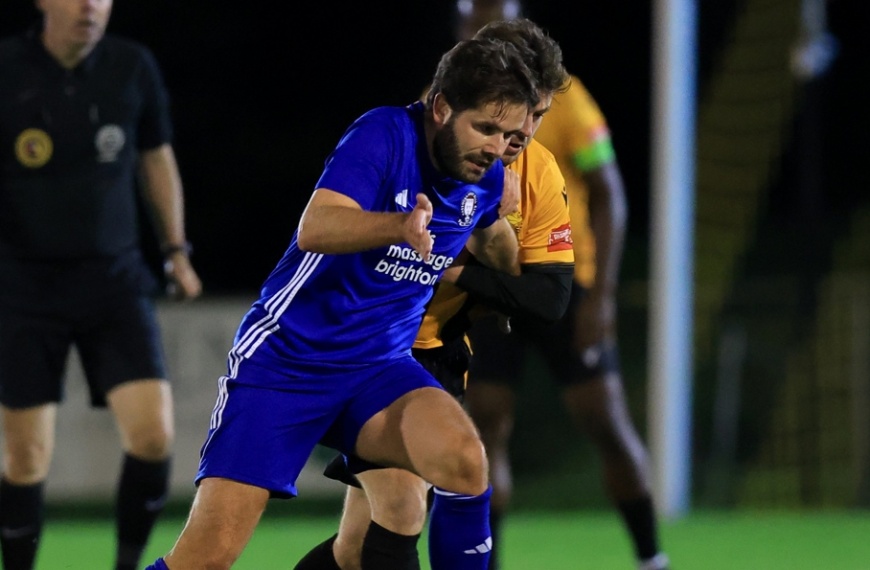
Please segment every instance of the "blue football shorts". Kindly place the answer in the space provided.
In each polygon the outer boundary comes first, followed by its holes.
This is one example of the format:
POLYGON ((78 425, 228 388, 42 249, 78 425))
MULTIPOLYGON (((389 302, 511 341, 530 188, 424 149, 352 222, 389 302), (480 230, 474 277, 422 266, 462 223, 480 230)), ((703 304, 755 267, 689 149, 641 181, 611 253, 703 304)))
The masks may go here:
POLYGON ((297 495, 296 481, 314 448, 318 443, 345 453, 353 453, 359 432, 370 418, 410 391, 425 387, 443 388, 411 355, 381 364, 362 366, 337 374, 333 372, 313 373, 302 376, 290 376, 277 369, 257 362, 255 357, 240 362, 234 377, 220 377, 217 399, 206 440, 202 447, 199 470, 195 478, 195 484, 208 477, 220 477, 249 484, 269 490, 272 497, 289 498, 297 495))

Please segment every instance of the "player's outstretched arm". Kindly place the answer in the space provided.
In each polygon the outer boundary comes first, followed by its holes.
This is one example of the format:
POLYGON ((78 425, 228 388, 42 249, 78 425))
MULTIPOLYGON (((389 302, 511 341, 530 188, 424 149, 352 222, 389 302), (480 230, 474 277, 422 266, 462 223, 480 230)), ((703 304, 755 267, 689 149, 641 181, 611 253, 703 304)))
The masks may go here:
POLYGON ((506 315, 515 316, 521 315, 552 322, 562 317, 567 309, 573 275, 573 263, 537 263, 520 265, 518 259, 518 244, 514 230, 507 220, 501 219, 487 228, 475 230, 467 244, 467 249, 472 255, 462 256, 443 273, 441 281, 455 284, 469 293, 479 302, 506 315))
POLYGON ((353 253, 406 241, 422 255, 428 256, 432 247, 432 239, 426 228, 432 217, 432 205, 424 195, 418 194, 416 207, 409 213, 373 212, 363 210, 357 202, 344 194, 320 187, 313 194, 301 218, 298 231, 297 242, 300 248, 306 251, 329 254, 353 253))
POLYGON ((522 275, 516 276, 493 270, 472 261, 462 266, 450 268, 451 273, 442 275, 442 281, 450 282, 465 290, 479 302, 509 316, 523 316, 535 318, 548 322, 554 322, 563 316, 567 310, 573 276, 573 264, 567 263, 545 264, 530 264, 522 266, 522 275))

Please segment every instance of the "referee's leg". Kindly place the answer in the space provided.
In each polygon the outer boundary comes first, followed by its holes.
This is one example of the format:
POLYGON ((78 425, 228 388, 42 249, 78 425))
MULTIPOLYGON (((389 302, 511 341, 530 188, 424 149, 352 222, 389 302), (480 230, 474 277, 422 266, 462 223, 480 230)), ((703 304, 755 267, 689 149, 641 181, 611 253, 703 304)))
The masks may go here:
POLYGON ((3 568, 10 570, 29 570, 33 568, 43 525, 44 513, 44 483, 49 470, 55 442, 56 404, 51 403, 25 408, 12 408, 1 406, 3 442, 3 474, 0 483, 0 548, 2 552, 3 568))
POLYGON ((133 570, 137 569, 156 521, 166 502, 169 492, 170 458, 174 437, 173 404, 170 385, 166 380, 154 378, 126 382, 111 389, 107 395, 107 400, 119 430, 123 452, 121 472, 116 493, 116 534, 117 540, 115 570, 133 570))

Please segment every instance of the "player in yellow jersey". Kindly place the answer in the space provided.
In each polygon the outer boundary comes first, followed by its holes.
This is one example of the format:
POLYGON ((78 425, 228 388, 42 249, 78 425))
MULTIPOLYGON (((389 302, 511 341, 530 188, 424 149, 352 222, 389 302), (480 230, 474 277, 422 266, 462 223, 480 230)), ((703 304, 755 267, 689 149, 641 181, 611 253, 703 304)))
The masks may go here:
MULTIPOLYGON (((493 37, 524 46, 524 57, 538 76, 543 99, 527 121, 525 128, 512 138, 503 160, 519 181, 519 199, 516 212, 507 217, 516 232, 520 275, 506 275, 475 263, 472 259, 447 269, 425 316, 414 347, 414 356, 455 396, 462 398, 469 353, 464 337, 469 324, 469 310, 490 310, 553 322, 561 317, 567 308, 573 272, 573 253, 570 222, 564 181, 552 153, 531 139, 549 107, 553 95, 568 79, 561 62, 561 49, 529 20, 518 20, 480 32, 485 37, 493 37)), ((368 569, 362 547, 364 538, 368 545, 375 534, 377 547, 395 554, 396 568, 419 569, 416 544, 425 522, 427 483, 404 470, 376 468, 352 457, 331 465, 329 476, 350 483, 338 534, 313 549, 294 569, 299 570, 368 569), (362 482, 365 492, 356 487, 351 472, 362 482)), ((463 511, 470 508, 467 502, 454 506, 436 488, 429 526, 430 563, 433 570, 486 569, 492 541, 486 540, 457 551, 456 547, 474 524, 463 511)), ((469 251, 476 252, 476 243, 469 242, 469 251)))
MULTIPOLYGON (((491 506, 491 528, 496 549, 490 559, 490 570, 498 568, 499 529, 512 492, 508 446, 514 421, 515 391, 523 373, 525 359, 534 346, 544 358, 554 379, 561 386, 562 400, 577 426, 590 438, 601 459, 606 491, 620 514, 630 535, 639 569, 662 570, 669 564, 659 545, 656 515, 652 501, 647 451, 632 422, 625 399, 618 360, 615 299, 627 209, 622 180, 604 116, 578 77, 571 75, 569 89, 556 93, 549 112, 534 138, 553 153, 566 180, 574 241, 575 279, 567 317, 555 326, 541 326, 538 321, 512 318, 513 333, 505 336, 492 320, 478 322, 470 333, 475 356, 471 365, 466 403, 486 445, 493 491, 491 506)), ((460 0, 457 5, 459 36, 467 37, 489 21, 518 17, 522 10, 518 0, 460 0)))

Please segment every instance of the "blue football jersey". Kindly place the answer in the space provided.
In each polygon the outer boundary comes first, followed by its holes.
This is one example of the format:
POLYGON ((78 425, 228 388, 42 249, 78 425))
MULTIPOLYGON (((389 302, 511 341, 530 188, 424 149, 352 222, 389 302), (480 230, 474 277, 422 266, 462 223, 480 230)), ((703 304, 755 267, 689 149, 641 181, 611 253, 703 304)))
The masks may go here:
POLYGON ((422 259, 407 242, 351 254, 329 255, 300 251, 295 234, 286 252, 261 289, 261 294, 243 320, 230 355, 230 368, 241 359, 254 357, 270 366, 279 366, 287 373, 309 373, 316 370, 338 370, 386 361, 409 353, 436 281, 462 249, 474 227, 487 227, 495 222, 503 185, 503 166, 499 160, 476 185, 443 176, 430 162, 423 130, 423 106, 419 102, 407 107, 381 107, 364 114, 350 126, 328 158, 317 186, 351 196, 364 210, 380 212, 411 212, 419 192, 425 194, 433 204, 433 217, 428 227, 435 243, 429 259, 422 259))

